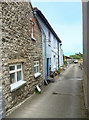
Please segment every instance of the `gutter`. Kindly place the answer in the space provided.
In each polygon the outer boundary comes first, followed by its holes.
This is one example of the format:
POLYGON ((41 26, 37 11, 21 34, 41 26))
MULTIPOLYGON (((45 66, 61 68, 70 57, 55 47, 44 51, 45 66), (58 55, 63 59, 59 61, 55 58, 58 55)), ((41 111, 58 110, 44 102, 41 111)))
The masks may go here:
MULTIPOLYGON (((37 21, 38 21, 42 34, 44 34, 45 38, 44 40, 45 40, 45 79, 47 82, 47 70, 46 72, 47 68, 47 60, 46 62, 47 57, 46 56, 47 56, 46 47, 46 35, 42 27, 41 26, 39 21, 36 15, 37 15, 37 13, 33 11, 34 12, 34 16, 35 16, 37 21)), ((43 39, 43 38, 42 37, 42 39, 43 39)), ((43 44, 43 43, 42 42, 42 44, 43 44)))

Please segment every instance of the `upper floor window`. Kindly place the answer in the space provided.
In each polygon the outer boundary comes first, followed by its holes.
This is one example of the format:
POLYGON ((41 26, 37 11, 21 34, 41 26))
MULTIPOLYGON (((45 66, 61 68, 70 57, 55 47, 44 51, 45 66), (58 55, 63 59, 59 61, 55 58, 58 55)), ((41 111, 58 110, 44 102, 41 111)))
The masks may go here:
POLYGON ((9 66, 10 80, 11 85, 12 84, 17 82, 21 80, 23 80, 23 75, 22 68, 22 64, 20 63, 21 64, 17 64, 11 65, 9 66))
POLYGON ((33 19, 31 17, 30 20, 31 24, 30 25, 31 37, 33 40, 36 40, 35 27, 35 23, 33 19))
POLYGON ((50 32, 49 30, 48 37, 50 43, 51 41, 50 36, 50 32))

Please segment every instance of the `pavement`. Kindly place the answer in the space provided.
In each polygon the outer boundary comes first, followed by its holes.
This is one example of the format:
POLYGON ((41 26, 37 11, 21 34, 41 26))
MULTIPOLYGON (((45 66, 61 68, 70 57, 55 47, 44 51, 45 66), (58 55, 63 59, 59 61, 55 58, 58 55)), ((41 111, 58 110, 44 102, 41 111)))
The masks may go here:
POLYGON ((57 77, 54 83, 50 83, 50 84, 42 88, 42 93, 40 94, 36 94, 31 97, 31 98, 26 101, 19 107, 15 110, 9 115, 8 114, 7 118, 86 118, 86 112, 84 104, 84 100, 82 84, 83 82, 82 75, 82 71, 79 67, 79 64, 73 64, 71 65, 57 77))

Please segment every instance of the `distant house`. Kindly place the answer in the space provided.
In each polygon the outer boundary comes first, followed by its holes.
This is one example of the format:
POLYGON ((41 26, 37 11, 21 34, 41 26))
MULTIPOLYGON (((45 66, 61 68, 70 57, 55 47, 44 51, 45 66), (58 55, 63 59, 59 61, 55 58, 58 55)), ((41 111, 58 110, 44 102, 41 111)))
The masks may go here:
POLYGON ((71 57, 65 56, 65 60, 69 63, 73 63, 74 59, 71 57))
POLYGON ((42 33, 42 37, 43 53, 43 78, 44 80, 48 78, 50 76, 50 72, 52 73, 59 68, 60 65, 63 65, 60 60, 64 60, 59 57, 63 57, 62 55, 64 54, 60 52, 62 52, 61 49, 62 51, 60 44, 61 46, 61 41, 54 30, 53 29, 46 18, 41 11, 37 8, 33 8, 34 14, 36 17, 41 29, 42 33))
MULTIPOLYGON (((42 35, 41 30, 38 23, 33 14, 32 9, 31 3, 27 2, 2 2, 2 45, 0 48, 1 48, 2 64, 2 75, 1 77, 2 79, 3 95, 5 103, 5 108, 7 112, 12 108, 21 102, 27 97, 34 93, 34 92, 36 85, 41 86, 43 81, 43 68, 42 49, 42 35)), ((1 76, 1 72, 0 74, 1 76)))

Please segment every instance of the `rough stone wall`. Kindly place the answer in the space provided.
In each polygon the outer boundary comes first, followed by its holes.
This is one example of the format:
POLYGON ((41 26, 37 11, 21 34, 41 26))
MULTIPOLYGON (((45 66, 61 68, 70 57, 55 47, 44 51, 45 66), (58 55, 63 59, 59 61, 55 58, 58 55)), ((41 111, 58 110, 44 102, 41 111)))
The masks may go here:
POLYGON ((31 94, 34 92, 35 85, 40 84, 38 85, 42 85, 43 74, 42 49, 42 36, 41 31, 37 22, 33 15, 32 11, 31 4, 27 2, 8 2, 4 3, 3 1, 2 6, 2 24, 3 22, 2 28, 2 32, 6 33, 5 34, 2 39, 2 74, 3 84, 2 82, 3 88, 3 92, 5 103, 5 107, 6 111, 7 111, 13 107, 18 104, 31 94), (26 80, 26 84, 22 86, 18 89, 12 92, 11 93, 10 83, 9 66, 10 62, 13 63, 21 62, 22 61, 24 80, 25 82, 26 80), (35 41, 31 39, 30 22, 30 18, 33 18, 35 22, 35 29, 36 37, 36 41, 35 41), (39 72, 41 73, 41 76, 36 79, 34 77, 34 61, 37 61, 35 60, 39 61, 40 68, 39 72))

